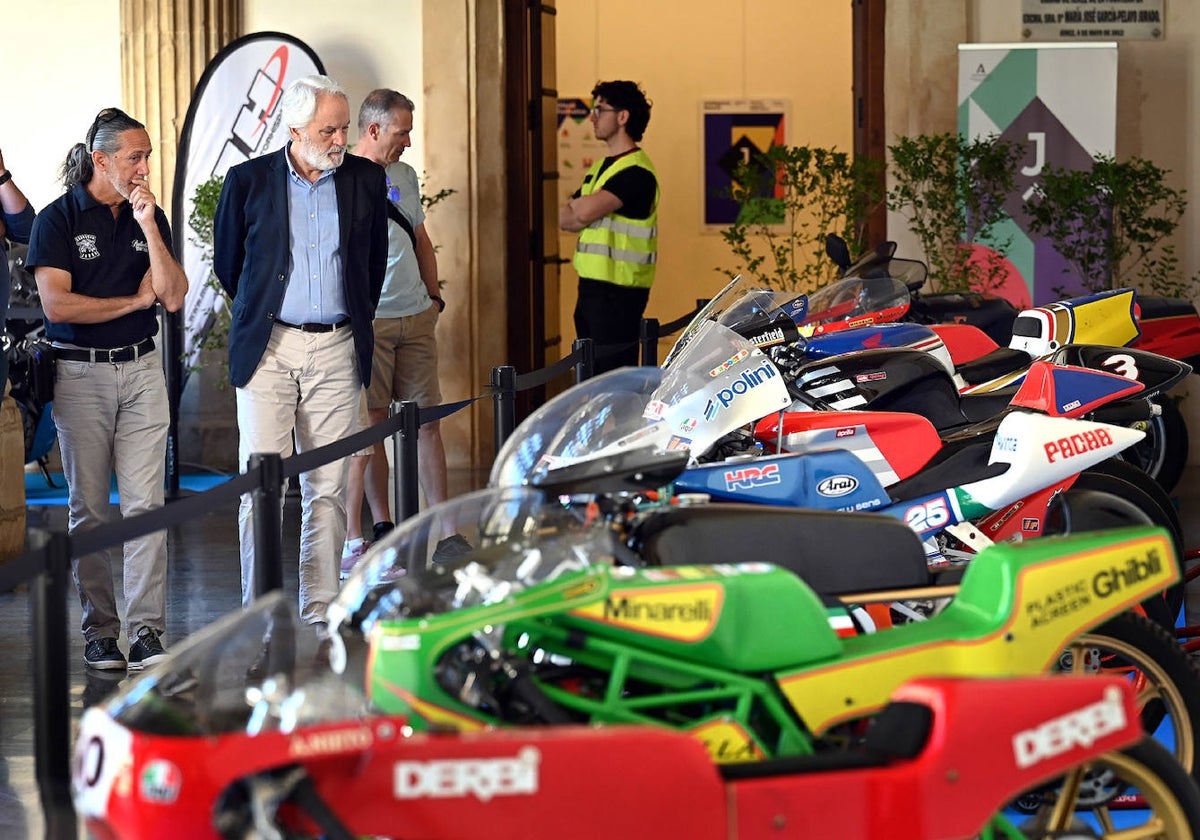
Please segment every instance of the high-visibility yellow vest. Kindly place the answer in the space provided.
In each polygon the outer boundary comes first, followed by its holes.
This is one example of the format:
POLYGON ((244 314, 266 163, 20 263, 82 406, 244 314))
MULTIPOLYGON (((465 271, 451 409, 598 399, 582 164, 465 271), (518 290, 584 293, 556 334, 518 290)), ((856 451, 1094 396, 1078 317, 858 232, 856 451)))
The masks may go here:
POLYGON ((635 219, 622 215, 620 210, 602 217, 580 231, 573 263, 580 277, 633 287, 650 288, 654 280, 657 257, 657 208, 660 192, 657 183, 657 174, 648 156, 639 148, 618 158, 602 174, 598 174, 603 159, 593 164, 580 190, 580 195, 588 195, 604 188, 604 184, 616 173, 634 166, 643 167, 656 176, 656 187, 650 215, 647 219, 635 219))

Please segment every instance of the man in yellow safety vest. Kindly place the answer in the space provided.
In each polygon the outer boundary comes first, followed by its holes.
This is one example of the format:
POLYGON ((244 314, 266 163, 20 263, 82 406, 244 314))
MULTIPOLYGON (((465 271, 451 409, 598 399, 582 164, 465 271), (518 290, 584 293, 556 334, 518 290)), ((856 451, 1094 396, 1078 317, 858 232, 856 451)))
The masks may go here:
POLYGON ((651 104, 636 82, 620 80, 598 83, 592 91, 594 104, 590 114, 596 138, 606 143, 609 154, 590 168, 580 188, 560 210, 560 228, 579 234, 573 262, 580 278, 578 299, 574 315, 577 336, 595 342, 595 373, 638 363, 639 326, 655 275, 657 256, 657 211, 660 192, 655 168, 639 144, 649 120, 651 104))

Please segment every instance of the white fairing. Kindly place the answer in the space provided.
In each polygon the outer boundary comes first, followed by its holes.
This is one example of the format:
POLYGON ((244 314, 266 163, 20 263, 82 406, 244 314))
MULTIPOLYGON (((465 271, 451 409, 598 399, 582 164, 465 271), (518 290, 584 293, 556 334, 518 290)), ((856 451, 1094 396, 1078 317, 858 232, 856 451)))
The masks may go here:
POLYGON ((92 707, 84 711, 76 744, 72 780, 73 801, 77 812, 82 817, 104 817, 111 792, 121 769, 130 760, 133 735, 129 730, 114 721, 100 707, 92 707))
POLYGON ((1027 331, 1037 332, 1037 335, 1013 335, 1010 340, 1009 348, 1026 352, 1034 359, 1041 358, 1049 354, 1063 344, 1071 341, 1071 336, 1061 337, 1055 336, 1055 319, 1049 310, 1042 308, 1035 308, 1021 311, 1018 317, 1026 319, 1023 323, 1027 325, 1027 331), (1036 330, 1029 329, 1035 323, 1039 326, 1036 330))
POLYGON ((996 432, 989 463, 1009 463, 1011 468, 1001 475, 964 485, 961 489, 983 505, 995 510, 1045 488, 1106 459, 1142 440, 1144 433, 1133 429, 1077 419, 1050 417, 1038 414, 1016 411, 1005 416, 996 432))

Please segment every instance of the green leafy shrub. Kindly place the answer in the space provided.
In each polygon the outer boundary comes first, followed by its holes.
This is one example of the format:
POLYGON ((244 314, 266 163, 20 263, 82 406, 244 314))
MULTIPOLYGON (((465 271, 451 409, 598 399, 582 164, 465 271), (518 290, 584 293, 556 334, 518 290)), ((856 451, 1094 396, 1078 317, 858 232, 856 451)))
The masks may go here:
POLYGON ((889 170, 893 184, 887 195, 889 209, 907 214, 910 228, 920 242, 930 269, 930 285, 936 291, 995 290, 1002 284, 1004 270, 1000 259, 972 259, 973 244, 986 244, 1002 255, 1012 242, 995 236, 996 224, 1005 218, 1004 201, 1013 192, 1016 166, 1023 154, 1023 147, 995 136, 970 140, 956 133, 904 137, 888 148, 891 159, 889 170))
POLYGON ((718 269, 731 278, 739 273, 754 277, 770 288, 792 291, 815 291, 836 277, 837 269, 826 257, 824 247, 826 233, 836 232, 847 241, 854 255, 862 251, 863 221, 883 200, 882 161, 854 157, 830 148, 776 145, 738 165, 733 174, 730 195, 740 208, 735 222, 720 233, 739 263, 735 269, 718 269))

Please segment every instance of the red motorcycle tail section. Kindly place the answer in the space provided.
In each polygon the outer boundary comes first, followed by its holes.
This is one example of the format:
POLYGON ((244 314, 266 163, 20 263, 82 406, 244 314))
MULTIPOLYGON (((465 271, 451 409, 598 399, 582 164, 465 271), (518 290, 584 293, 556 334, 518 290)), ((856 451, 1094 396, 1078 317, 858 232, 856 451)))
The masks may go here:
POLYGON ((1200 355, 1200 318, 1193 308, 1191 313, 1154 318, 1143 316, 1141 323, 1142 335, 1135 345, 1139 349, 1150 351, 1179 360, 1186 360, 1200 355))
POLYGON ((735 782, 732 812, 738 840, 786 836, 888 838, 893 840, 976 836, 1002 803, 1024 790, 1061 773, 1090 756, 1134 743, 1142 736, 1131 690, 1120 679, 1065 676, 1010 680, 932 680, 911 682, 894 693, 892 701, 910 701, 933 709, 932 732, 922 752, 911 761, 900 761, 884 767, 841 772, 835 807, 814 807, 814 803, 829 802, 828 779, 818 775, 779 776, 735 782))
MULTIPOLYGON (((934 426, 922 416, 898 412, 822 412, 786 412, 782 414, 782 452, 809 452, 820 449, 844 449, 854 453, 887 485, 909 477, 921 469, 941 448, 942 442, 934 426)), ((780 434, 780 415, 772 415, 758 422, 754 431, 755 438, 772 450, 780 434)))
POLYGON ((1023 407, 1053 416, 1079 417, 1104 404, 1132 395, 1145 389, 1140 382, 1112 373, 1077 366, 1055 365, 1036 360, 1030 367, 1020 387, 1010 403, 1014 407, 1023 407), (1059 398, 1059 391, 1066 393, 1069 397, 1059 398))
POLYGON ((929 326, 942 340, 950 355, 955 367, 979 358, 997 349, 999 345, 983 331, 973 325, 963 324, 937 324, 929 326))

